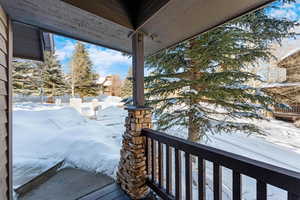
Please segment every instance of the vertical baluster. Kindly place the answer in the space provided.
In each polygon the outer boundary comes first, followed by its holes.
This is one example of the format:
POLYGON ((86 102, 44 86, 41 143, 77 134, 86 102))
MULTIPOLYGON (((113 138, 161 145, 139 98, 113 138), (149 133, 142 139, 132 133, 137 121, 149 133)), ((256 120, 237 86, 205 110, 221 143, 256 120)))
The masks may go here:
POLYGON ((213 165, 213 186, 214 200, 222 200, 222 169, 220 165, 215 163, 213 165))
POLYGON ((152 182, 155 183, 156 179, 156 149, 155 140, 152 139, 151 141, 152 143, 152 149, 151 147, 152 155, 151 159, 152 163, 152 182))
POLYGON ((163 174, 164 170, 163 165, 164 158, 163 149, 163 144, 159 142, 158 145, 158 156, 159 154, 158 161, 158 169, 159 169, 158 173, 159 187, 162 188, 163 186, 163 174))
POLYGON ((205 160, 200 157, 198 157, 198 192, 199 200, 205 200, 206 198, 206 171, 205 160))
POLYGON ((257 180, 257 187, 256 185, 257 189, 257 193, 256 191, 257 195, 257 200, 267 200, 267 187, 266 183, 265 183, 261 181, 257 180))
POLYGON ((150 172, 149 169, 149 142, 148 137, 145 137, 145 149, 146 163, 146 171, 148 177, 150 172))
POLYGON ((232 173, 233 177, 233 181, 232 185, 233 189, 233 200, 241 200, 241 196, 242 194, 241 192, 242 190, 241 175, 240 173, 233 171, 232 173))
POLYGON ((177 149, 175 149, 175 188, 176 186, 175 193, 175 199, 177 200, 181 200, 182 194, 182 189, 181 184, 182 186, 181 177, 181 152, 177 149))
POLYGON ((288 200, 300 200, 300 195, 297 195, 290 192, 288 192, 288 200))
POLYGON ((185 153, 185 169, 186 185, 186 199, 192 199, 192 166, 191 157, 189 153, 185 153))
POLYGON ((172 150, 170 146, 168 145, 166 145, 166 188, 167 194, 171 194, 172 192, 172 162, 173 164, 172 159, 172 150))

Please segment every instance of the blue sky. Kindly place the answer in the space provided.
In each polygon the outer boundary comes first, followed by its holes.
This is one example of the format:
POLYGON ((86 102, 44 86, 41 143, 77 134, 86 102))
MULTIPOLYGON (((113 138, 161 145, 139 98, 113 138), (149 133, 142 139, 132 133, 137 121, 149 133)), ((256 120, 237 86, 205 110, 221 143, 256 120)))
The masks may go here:
MULTIPOLYGON (((93 64, 93 69, 102 76, 105 76, 111 74, 119 74, 123 79, 126 77, 128 69, 131 65, 131 59, 126 56, 123 56, 121 52, 90 44, 84 43, 87 49, 91 60, 93 64)), ((70 72, 70 61, 77 41, 73 39, 68 38, 56 35, 54 36, 55 46, 55 52, 59 60, 62 65, 65 72, 68 73, 70 72)))
MULTIPOLYGON (((131 65, 131 58, 123 56, 121 52, 116 51, 102 47, 86 43, 85 43, 89 53, 91 60, 93 64, 93 69, 102 76, 105 76, 111 74, 119 74, 123 80, 126 76, 128 69, 131 65)), ((71 58, 76 42, 76 40, 56 35, 54 38, 55 42, 56 54, 66 73, 70 72, 70 62, 71 58)), ((267 11, 272 17, 287 18, 292 20, 299 21, 300 17, 300 0, 296 0, 296 3, 282 5, 281 3, 274 3, 282 8, 280 9, 268 9, 267 11)))
POLYGON ((273 17, 287 18, 288 19, 292 20, 299 21, 300 17, 300 0, 295 0, 295 3, 284 4, 277 2, 274 3, 274 5, 278 6, 282 9, 268 9, 268 13, 273 17))

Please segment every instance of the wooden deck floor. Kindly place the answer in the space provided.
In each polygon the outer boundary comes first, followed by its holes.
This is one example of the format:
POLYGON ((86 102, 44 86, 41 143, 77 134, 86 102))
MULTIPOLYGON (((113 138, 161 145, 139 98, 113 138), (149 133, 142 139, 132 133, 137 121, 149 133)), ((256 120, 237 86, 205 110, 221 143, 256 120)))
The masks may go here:
POLYGON ((78 200, 128 200, 132 199, 128 197, 122 190, 118 184, 114 183, 98 190, 92 192, 84 196, 77 199, 78 200))
POLYGON ((17 194, 21 195, 17 198, 20 200, 74 200, 101 189, 109 185, 114 183, 113 179, 103 174, 97 174, 89 172, 84 170, 73 168, 64 168, 51 174, 47 173, 43 174, 37 178, 37 181, 31 181, 21 189, 16 190, 22 192, 17 194), (46 177, 50 175, 52 177, 46 177))
POLYGON ((300 114, 298 113, 287 113, 279 112, 275 112, 274 115, 275 118, 281 120, 285 121, 294 122, 300 119, 300 114))

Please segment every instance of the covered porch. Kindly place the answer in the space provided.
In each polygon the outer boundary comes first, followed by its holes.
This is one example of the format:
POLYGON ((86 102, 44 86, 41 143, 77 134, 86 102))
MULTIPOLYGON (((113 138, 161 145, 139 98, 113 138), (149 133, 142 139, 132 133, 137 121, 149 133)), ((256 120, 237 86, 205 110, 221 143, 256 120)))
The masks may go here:
POLYGON ((26 58, 43 59, 39 48, 49 46, 45 41, 31 49, 27 50, 30 45, 46 33, 53 33, 62 35, 121 51, 132 55, 133 75, 133 106, 127 107, 128 114, 125 124, 126 129, 123 136, 120 162, 118 168, 116 183, 90 193, 79 198, 92 200, 101 199, 140 199, 147 198, 151 190, 162 199, 196 199, 193 192, 192 173, 193 161, 197 164, 198 190, 197 199, 206 199, 206 178, 207 174, 205 165, 206 161, 211 162, 213 167, 213 199, 222 200, 222 168, 226 167, 232 171, 232 199, 237 200, 242 199, 242 176, 248 176, 256 180, 256 200, 267 200, 268 184, 286 190, 288 200, 300 200, 300 174, 292 171, 217 149, 194 143, 153 130, 151 108, 145 107, 144 84, 144 58, 153 55, 159 51, 177 44, 209 30, 228 21, 266 5, 272 1, 268 0, 224 1, 172 0, 114 1, 92 1, 86 2, 78 0, 0 0, 3 10, 1 10, 1 33, 4 39, 3 44, 7 50, 3 52, 2 60, 7 78, 3 81, 8 91, 3 95, 6 101, 3 105, 2 117, 7 119, 2 122, 5 129, 2 134, 5 142, 0 149, 0 160, 6 162, 0 162, 0 199, 12 199, 12 138, 11 115, 12 111, 11 76, 11 63, 13 55, 26 58), (32 39, 28 33, 28 27, 32 28, 39 33, 32 39), (21 43, 29 38, 28 43, 21 43), (7 136, 3 133, 7 131, 7 136))

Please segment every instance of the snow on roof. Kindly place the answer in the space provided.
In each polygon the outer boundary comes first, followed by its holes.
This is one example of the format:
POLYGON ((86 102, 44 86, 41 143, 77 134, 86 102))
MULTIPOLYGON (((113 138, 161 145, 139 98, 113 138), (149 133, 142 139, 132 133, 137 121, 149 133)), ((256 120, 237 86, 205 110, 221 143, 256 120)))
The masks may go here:
POLYGON ((112 85, 112 81, 105 81, 103 85, 106 86, 111 86, 112 85))
POLYGON ((98 84, 103 84, 105 82, 106 78, 104 77, 99 77, 99 79, 97 81, 98 84))
POLYGON ((266 74, 269 70, 269 67, 276 66, 278 65, 278 61, 279 62, 291 55, 299 51, 300 51, 300 38, 299 36, 294 39, 295 38, 291 38, 285 39, 283 40, 281 45, 274 43, 271 48, 272 48, 271 53, 278 59, 272 59, 268 62, 260 61, 259 62, 257 66, 257 74, 258 74, 264 77, 265 80, 269 79, 268 78, 266 74))
POLYGON ((298 52, 299 50, 300 52, 300 45, 299 47, 294 49, 286 54, 286 55, 281 58, 281 60, 283 60, 288 57, 298 52))
POLYGON ((299 51, 300 49, 300 37, 295 38, 297 39, 290 38, 283 41, 281 46, 277 44, 278 45, 273 45, 273 54, 279 59, 277 60, 282 60, 295 53, 299 51))

